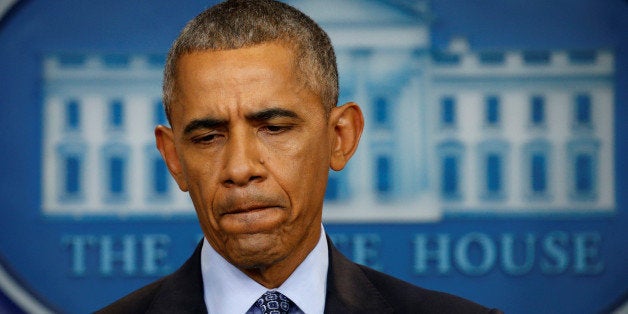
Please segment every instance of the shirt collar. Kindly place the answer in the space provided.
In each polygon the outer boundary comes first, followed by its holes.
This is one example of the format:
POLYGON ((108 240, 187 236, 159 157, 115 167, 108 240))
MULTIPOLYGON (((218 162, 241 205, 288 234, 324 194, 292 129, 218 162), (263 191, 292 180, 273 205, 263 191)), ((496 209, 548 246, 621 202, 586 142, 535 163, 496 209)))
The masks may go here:
MULTIPOLYGON (((245 313, 262 294, 269 290, 253 280, 227 261, 213 249, 206 239, 204 239, 201 254, 201 266, 204 289, 204 299, 209 314, 226 313, 240 314, 245 313)), ((325 305, 325 299, 328 264, 328 248, 324 231, 321 227, 321 235, 316 246, 283 284, 276 290, 288 297, 305 313, 322 313, 325 305)))

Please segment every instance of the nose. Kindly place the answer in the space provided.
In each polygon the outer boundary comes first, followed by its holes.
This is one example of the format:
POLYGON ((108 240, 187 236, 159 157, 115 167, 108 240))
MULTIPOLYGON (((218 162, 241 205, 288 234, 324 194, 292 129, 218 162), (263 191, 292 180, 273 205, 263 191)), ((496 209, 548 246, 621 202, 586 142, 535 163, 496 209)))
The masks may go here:
POLYGON ((243 132, 232 132, 227 141, 224 152, 224 166, 221 180, 224 186, 229 187, 233 187, 237 186, 242 187, 254 182, 262 181, 265 177, 265 173, 261 158, 259 147, 254 135, 243 132))

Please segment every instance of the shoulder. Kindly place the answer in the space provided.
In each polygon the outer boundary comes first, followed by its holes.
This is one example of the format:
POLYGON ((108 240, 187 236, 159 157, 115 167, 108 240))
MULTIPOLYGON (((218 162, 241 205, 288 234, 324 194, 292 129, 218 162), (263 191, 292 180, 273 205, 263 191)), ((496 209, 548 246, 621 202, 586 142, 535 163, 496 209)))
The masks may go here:
POLYGON ((125 296, 104 308, 95 312, 96 314, 117 313, 144 313, 149 309, 155 297, 160 290, 164 281, 168 277, 164 277, 125 296))
POLYGON ((329 242, 330 261, 327 282, 326 313, 473 313, 502 313, 497 310, 492 310, 469 300, 449 294, 422 288, 412 284, 362 265, 357 264, 349 260, 329 242))
POLYGON ((432 313, 436 312, 441 313, 502 313, 497 310, 492 310, 469 300, 450 294, 422 288, 394 277, 361 265, 357 265, 360 269, 373 285, 396 311, 394 312, 407 313, 432 313))
POLYGON ((200 260, 202 240, 190 258, 175 272, 129 294, 101 310, 95 313, 201 313, 206 312, 206 307, 204 301, 203 285, 200 260))

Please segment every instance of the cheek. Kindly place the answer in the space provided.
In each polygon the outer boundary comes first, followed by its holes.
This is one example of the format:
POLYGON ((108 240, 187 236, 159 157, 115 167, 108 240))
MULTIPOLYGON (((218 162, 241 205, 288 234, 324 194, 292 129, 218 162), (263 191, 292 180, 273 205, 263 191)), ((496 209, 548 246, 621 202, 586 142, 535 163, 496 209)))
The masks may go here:
POLYGON ((186 145, 182 159, 186 173, 187 171, 188 183, 196 182, 200 183, 204 182, 208 182, 215 179, 214 177, 217 176, 217 170, 220 166, 220 155, 216 152, 205 149, 196 148, 192 145, 186 145))
MULTIPOLYGON (((311 206, 313 201, 320 202, 318 199, 322 199, 321 194, 324 194, 329 166, 329 154, 324 141, 302 141, 300 145, 294 145, 288 153, 284 152, 270 151, 271 157, 274 161, 276 179, 289 196, 293 202, 307 203, 311 206)), ((293 204, 294 207, 299 204, 293 204)))
POLYGON ((215 187, 214 180, 211 174, 216 172, 214 171, 208 171, 203 168, 194 170, 189 177, 190 181, 189 195, 191 199, 204 235, 208 237, 212 243, 221 243, 219 240, 222 232, 217 219, 214 213, 214 204, 216 201, 216 196, 217 190, 215 187))
POLYGON ((184 170, 189 189, 190 196, 196 208, 206 211, 210 211, 216 188, 215 188, 217 177, 216 179, 217 172, 215 167, 216 163, 206 156, 202 156, 199 154, 189 154, 184 163, 184 170))

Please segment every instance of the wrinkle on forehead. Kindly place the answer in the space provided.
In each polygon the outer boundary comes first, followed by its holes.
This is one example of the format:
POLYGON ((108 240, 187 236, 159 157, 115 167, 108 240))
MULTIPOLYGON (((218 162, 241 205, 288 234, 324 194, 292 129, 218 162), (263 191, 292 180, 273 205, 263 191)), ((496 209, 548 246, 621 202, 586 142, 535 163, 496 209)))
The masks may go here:
MULTIPOLYGON (((239 89, 244 89, 252 85, 259 84, 265 80, 275 80, 280 78, 294 87, 293 91, 296 95, 306 90, 314 94, 321 100, 320 93, 316 92, 311 85, 307 76, 299 67, 296 53, 292 44, 286 44, 278 41, 229 50, 208 50, 192 51, 181 56, 177 69, 176 79, 177 83, 176 100, 171 107, 172 112, 185 105, 186 94, 203 92, 216 93, 219 98, 236 97, 239 89), (213 86, 190 86, 190 79, 196 82, 207 81, 207 69, 198 65, 200 61, 211 64, 213 75, 222 79, 212 81, 213 86), (264 61, 270 58, 274 59, 275 67, 268 67, 264 61), (266 50, 261 48, 275 46, 271 55, 266 50), (277 71, 283 71, 285 75, 278 75, 277 71), (227 85, 228 89, 220 88, 227 85), (182 79, 183 75, 189 79, 182 79)), ((325 109, 322 100, 320 105, 325 109)), ((216 104, 220 108, 222 104, 216 104)))
POLYGON ((217 51, 198 51, 187 54, 182 57, 177 78, 179 82, 179 101, 175 107, 179 117, 185 116, 186 124, 189 120, 207 118, 199 115, 212 114, 210 118, 222 120, 234 115, 245 118, 248 113, 258 111, 263 107, 272 107, 286 105, 293 106, 304 102, 302 94, 307 93, 308 97, 315 96, 320 104, 320 109, 324 109, 319 96, 310 89, 304 81, 299 79, 299 75, 294 63, 294 52, 286 46, 273 43, 233 50, 217 51), (190 99, 195 99, 194 104, 188 103, 190 99), (273 48, 270 54, 268 47, 273 48))

